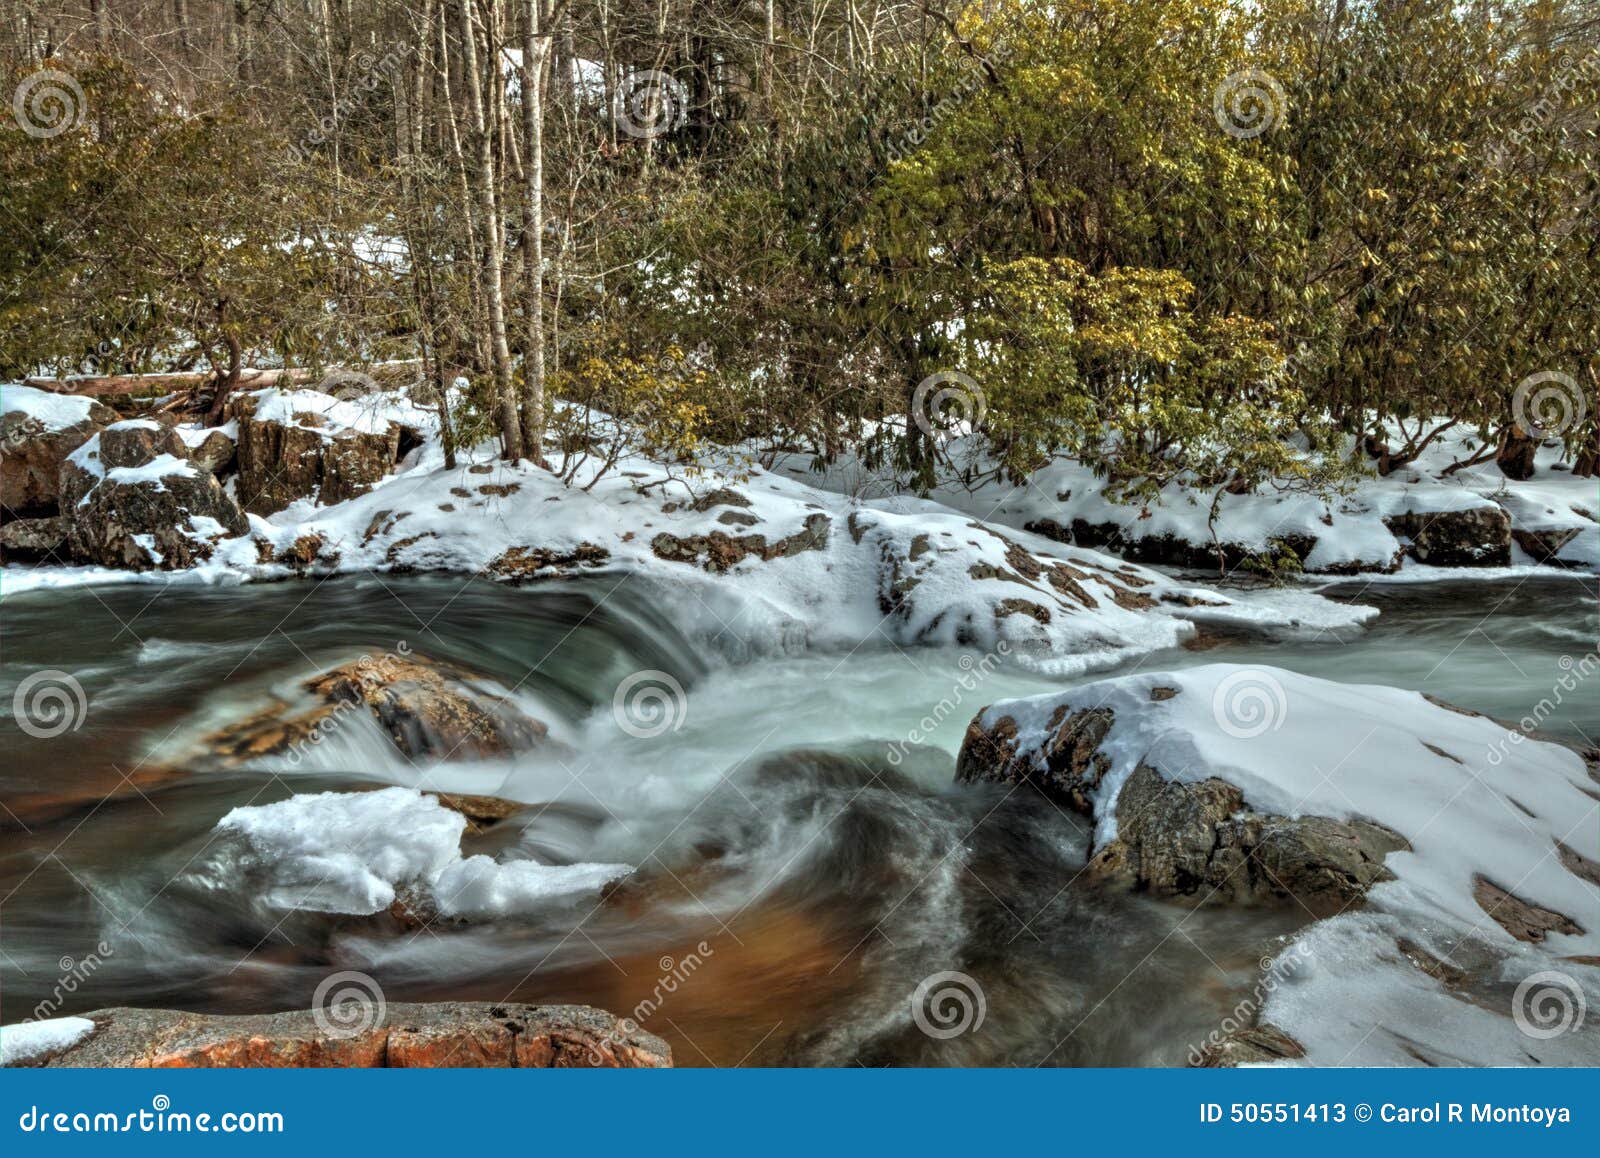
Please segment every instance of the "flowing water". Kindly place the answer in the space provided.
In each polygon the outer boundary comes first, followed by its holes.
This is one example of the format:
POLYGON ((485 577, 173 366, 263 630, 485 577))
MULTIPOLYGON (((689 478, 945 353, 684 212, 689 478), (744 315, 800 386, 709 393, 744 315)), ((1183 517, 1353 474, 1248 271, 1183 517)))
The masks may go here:
MULTIPOLYGON (((1299 923, 1291 913, 1189 909, 1091 889, 1076 879, 1088 845, 1084 821, 1027 795, 951 783, 963 726, 988 701, 1065 685, 955 651, 875 649, 729 662, 735 640, 687 641, 665 608, 613 579, 515 589, 479 582, 369 577, 232 589, 109 587, 8 597, 0 637, 0 695, 51 669, 69 673, 85 691, 80 726, 51 737, 25 735, 7 719, 0 795, 0 1023, 125 1003, 234 1013, 305 1007, 329 973, 350 968, 376 977, 388 1001, 456 999, 586 1003, 629 1014, 671 1042, 679 1064, 1180 1064, 1258 982, 1261 963, 1299 923), (273 908, 214 827, 229 809, 308 792, 389 784, 506 796, 534 807, 470 840, 471 850, 547 863, 629 863, 638 871, 606 895, 552 901, 505 920, 408 928, 389 916, 343 917, 273 908), (462 664, 499 681, 563 743, 509 759, 419 766, 360 716, 311 748, 245 768, 194 770, 195 738, 260 706, 274 691, 355 656, 409 651, 462 664), (955 972, 983 1023, 955 1038, 916 1024, 910 996, 927 977, 955 972), (613 711, 618 684, 648 669, 687 689, 656 703, 665 716, 631 717, 613 711)), ((1145 658, 1144 671, 1221 660, 1266 663, 1340 680, 1407 686, 1512 721, 1530 712, 1600 633, 1592 590, 1576 580, 1543 579, 1334 589, 1383 610, 1371 627, 1310 641, 1206 635, 1189 647, 1145 658)), ((1551 710, 1541 727, 1568 741, 1600 736, 1600 699, 1579 694, 1551 710)))

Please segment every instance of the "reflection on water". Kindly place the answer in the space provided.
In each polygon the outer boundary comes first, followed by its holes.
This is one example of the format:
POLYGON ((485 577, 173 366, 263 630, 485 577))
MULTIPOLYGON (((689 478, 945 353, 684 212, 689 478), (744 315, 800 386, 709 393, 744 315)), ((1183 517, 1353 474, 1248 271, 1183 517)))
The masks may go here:
MULTIPOLYGON (((674 629, 667 599, 625 582, 521 589, 434 579, 365 579, 227 590, 114 588, 7 599, 0 631, 0 695, 45 668, 66 671, 83 686, 87 710, 78 728, 45 740, 8 730, 0 796, 15 812, 0 815, 0 1021, 18 1021, 57 990, 64 961, 111 950, 56 1012, 132 1003, 237 1012, 303 1006, 330 968, 360 968, 379 978, 388 999, 579 1001, 629 1013, 672 1042, 679 1064, 1178 1064, 1250 987, 1295 920, 1286 913, 1198 911, 1093 891, 1077 880, 1088 838, 1082 821, 1039 800, 950 783, 964 723, 987 701, 1062 687, 1034 674, 1000 669, 967 694, 958 651, 871 651, 726 663, 721 641, 693 644, 674 629), (301 792, 394 783, 505 796, 536 806, 468 849, 549 862, 627 862, 639 871, 602 897, 555 903, 514 922, 412 929, 389 917, 342 918, 268 908, 259 885, 237 870, 213 826, 230 808, 301 792), (496 677, 571 748, 498 761, 419 768, 374 729, 347 728, 297 761, 189 774, 195 737, 322 667, 403 647, 496 677), (619 682, 642 669, 665 673, 689 690, 675 727, 641 736, 619 726, 611 701, 619 682), (909 996, 926 977, 961 973, 981 995, 982 1026, 945 1040, 915 1025, 909 996), (954 696, 957 710, 931 730, 922 723, 931 706, 954 696)), ((1331 678, 1411 687, 1508 719, 1528 713, 1597 634, 1595 605, 1583 583, 1546 581, 1340 589, 1384 610, 1373 629, 1317 642, 1223 639, 1145 660, 1143 670, 1219 660, 1270 663, 1331 678)), ((1559 704, 1545 726, 1568 739, 1600 734, 1600 700, 1578 696, 1559 704)))

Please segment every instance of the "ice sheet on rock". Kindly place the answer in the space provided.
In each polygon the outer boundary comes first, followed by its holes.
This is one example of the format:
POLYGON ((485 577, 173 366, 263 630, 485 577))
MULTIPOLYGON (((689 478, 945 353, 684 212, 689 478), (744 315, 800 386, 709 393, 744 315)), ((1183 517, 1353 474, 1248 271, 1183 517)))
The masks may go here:
POLYGON ((370 792, 301 794, 273 804, 235 808, 220 820, 217 829, 237 834, 247 845, 246 871, 261 874, 269 883, 265 898, 272 907, 366 916, 390 906, 402 886, 420 889, 448 915, 491 917, 515 915, 561 896, 597 892, 601 886, 632 871, 630 865, 585 865, 550 866, 523 860, 501 864, 481 855, 463 859, 460 843, 467 819, 414 789, 393 787, 370 792))
POLYGON ((94 1031, 96 1023, 84 1017, 63 1017, 26 1022, 0 1027, 0 1067, 18 1065, 68 1048, 81 1041, 94 1031))

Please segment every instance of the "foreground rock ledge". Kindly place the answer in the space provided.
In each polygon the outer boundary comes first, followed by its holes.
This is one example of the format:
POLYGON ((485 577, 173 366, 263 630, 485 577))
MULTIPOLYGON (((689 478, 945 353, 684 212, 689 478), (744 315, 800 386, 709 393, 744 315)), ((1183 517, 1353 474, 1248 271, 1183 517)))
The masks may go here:
POLYGON ((85 1015, 97 1025, 94 1032, 69 1048, 27 1060, 23 1065, 62 1068, 664 1068, 672 1065, 670 1048, 663 1040, 592 1007, 444 1002, 424 1004, 389 1004, 380 1023, 345 1035, 335 1018, 317 1010, 262 1015, 228 1016, 127 1008, 101 1010, 85 1015))

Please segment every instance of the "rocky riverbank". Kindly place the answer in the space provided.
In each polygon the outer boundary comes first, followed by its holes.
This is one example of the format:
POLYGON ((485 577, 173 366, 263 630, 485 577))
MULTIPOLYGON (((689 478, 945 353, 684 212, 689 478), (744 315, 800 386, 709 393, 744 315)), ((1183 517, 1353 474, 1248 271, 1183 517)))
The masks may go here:
POLYGON ((0 1044, 6 1066, 65 1068, 574 1068, 663 1068, 672 1066, 671 1050, 663 1040, 605 1012, 588 1007, 448 1002, 427 1004, 375 1004, 249 1016, 231 1016, 123 1008, 100 1010, 78 1017, 0 1028, 0 1044))
POLYGON ((1093 820, 1091 859, 1076 884, 1137 890, 1195 905, 1282 904, 1312 920, 1283 953, 1303 958, 1306 968, 1276 987, 1248 1032, 1218 1043, 1203 1059, 1211 1064, 1304 1057, 1309 1064, 1583 1064, 1600 1051, 1600 1022, 1548 1040, 1518 1032, 1529 1013, 1520 981, 1557 974, 1570 1002, 1600 1008, 1600 866, 1592 832, 1600 809, 1600 751, 1578 752, 1412 692, 1318 680, 1279 669, 1216 664, 1179 672, 1142 674, 1088 684, 1067 693, 996 703, 972 721, 959 755, 957 780, 1015 785, 1093 820))
POLYGON ((260 391, 231 398, 229 425, 209 432, 157 418, 103 423, 95 403, 14 387, 5 403, 35 425, 52 427, 49 451, 60 459, 52 491, 44 442, 26 442, 28 516, 6 524, 7 559, 25 561, 0 575, 8 589, 142 574, 214 582, 367 572, 479 574, 514 583, 604 570, 682 594, 706 636, 728 639, 727 624, 738 623, 741 646, 758 652, 858 646, 873 637, 895 645, 954 644, 1006 651, 1056 675, 1091 670, 1186 640, 1200 623, 1294 625, 1310 630, 1361 622, 1372 613, 1302 594, 1249 602, 1024 531, 1004 531, 950 508, 923 501, 860 502, 747 464, 685 473, 643 458, 625 458, 602 476, 591 469, 569 486, 548 470, 488 458, 445 469, 431 415, 394 394, 344 401, 310 391, 260 391), (218 438, 234 439, 234 454, 218 448, 218 438))

